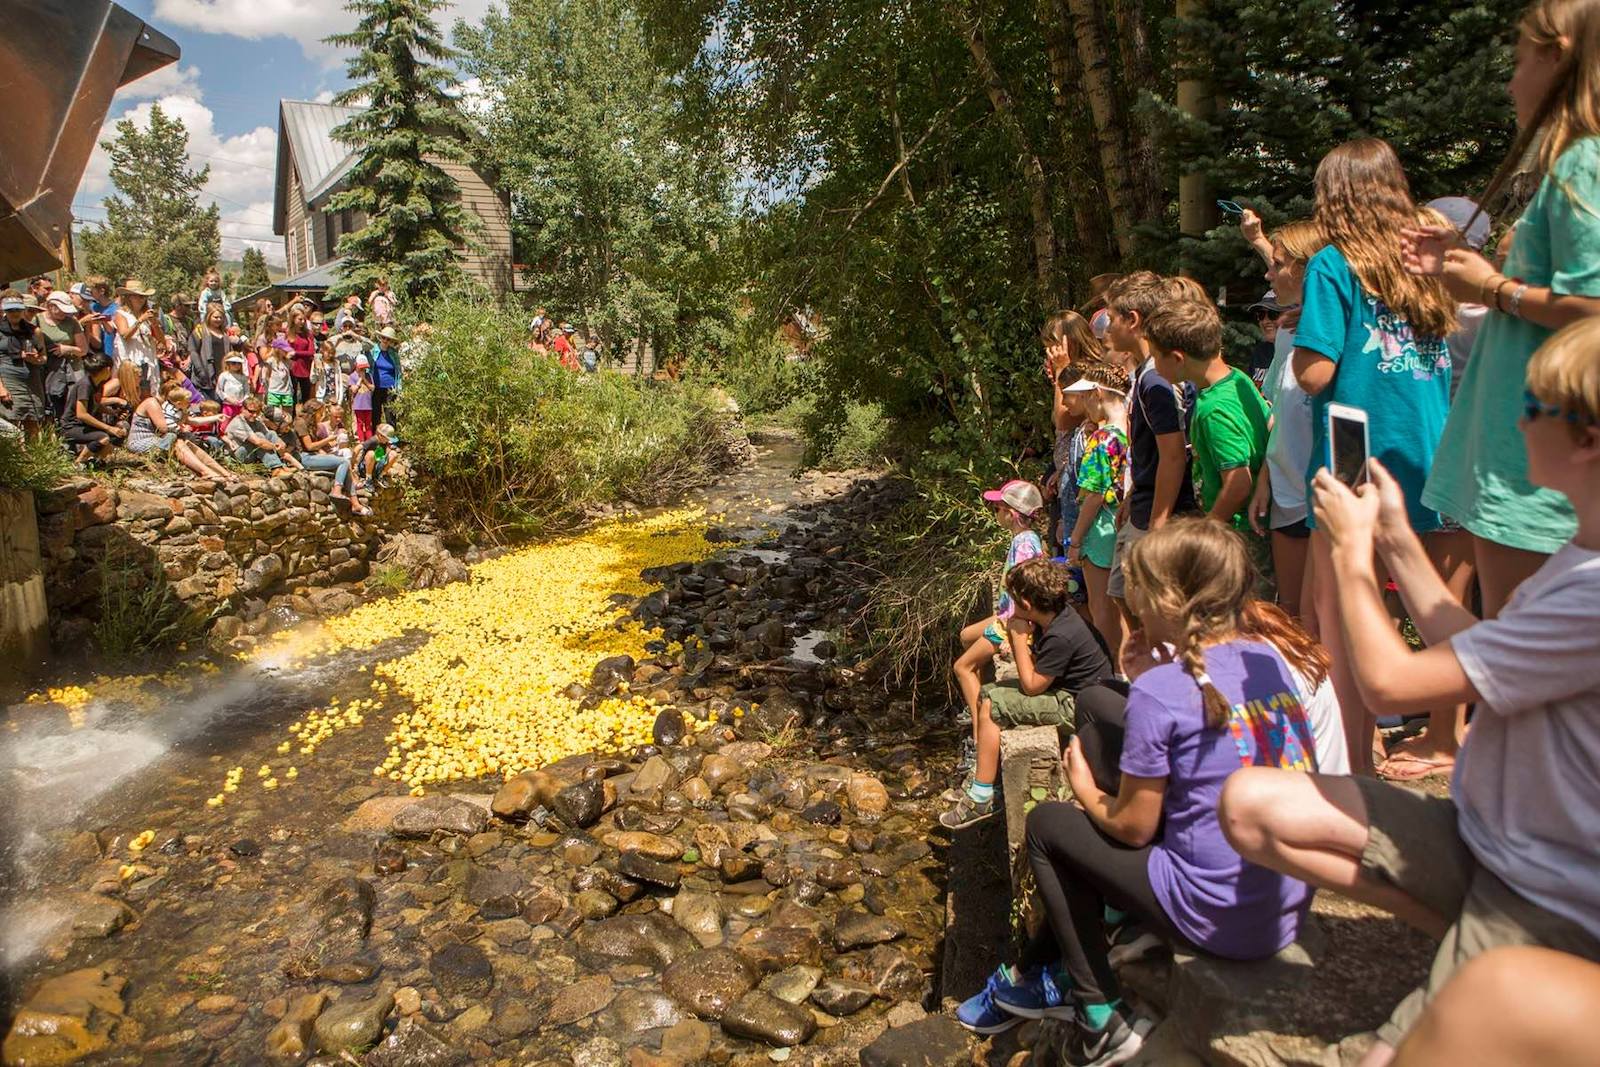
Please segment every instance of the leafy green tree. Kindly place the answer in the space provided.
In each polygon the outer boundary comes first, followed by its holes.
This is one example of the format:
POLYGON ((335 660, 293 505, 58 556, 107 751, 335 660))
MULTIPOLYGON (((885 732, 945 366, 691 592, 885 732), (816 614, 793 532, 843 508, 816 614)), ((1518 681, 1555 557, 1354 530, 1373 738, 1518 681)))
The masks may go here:
POLYGON ((632 0, 509 0, 475 27, 458 25, 455 39, 467 73, 481 80, 486 135, 501 176, 510 188, 520 255, 537 277, 538 301, 558 316, 596 325, 611 352, 637 339, 654 342, 659 359, 716 349, 728 343, 732 307, 722 254, 731 236, 730 173, 725 150, 709 129, 694 130, 684 117, 691 114, 697 86, 673 78, 651 53, 643 24, 632 0))
POLYGON ((447 90, 455 78, 445 64, 452 56, 432 15, 444 5, 443 0, 349 0, 345 7, 360 17, 352 31, 329 36, 328 43, 360 50, 345 66, 352 85, 335 97, 335 103, 363 108, 332 133, 360 153, 341 191, 330 199, 330 211, 360 211, 368 221, 364 228, 340 238, 337 251, 344 259, 339 289, 365 293, 379 277, 388 277, 395 290, 415 300, 440 293, 463 281, 458 252, 473 235, 474 222, 460 201, 460 187, 441 164, 468 161, 472 129, 447 90))
POLYGON ((187 167, 189 135, 181 118, 169 117, 159 105, 152 105, 148 124, 142 128, 131 119, 118 121, 115 138, 101 143, 111 161, 111 179, 116 192, 104 201, 106 220, 83 231, 78 240, 85 270, 115 280, 134 275, 163 295, 192 288, 208 266, 217 260, 220 247, 219 209, 216 204, 201 206, 200 195, 209 178, 209 165, 193 171, 187 167))
POLYGON ((238 284, 239 292, 244 293, 254 292, 270 285, 271 281, 264 254, 254 246, 247 246, 243 253, 238 284))

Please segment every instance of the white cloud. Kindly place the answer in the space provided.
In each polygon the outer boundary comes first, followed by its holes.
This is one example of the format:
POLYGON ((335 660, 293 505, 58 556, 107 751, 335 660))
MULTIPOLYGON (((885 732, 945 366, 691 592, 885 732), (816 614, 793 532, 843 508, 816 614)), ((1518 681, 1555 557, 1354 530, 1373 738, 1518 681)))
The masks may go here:
MULTIPOLYGON (((324 43, 327 36, 350 29, 357 20, 335 0, 156 0, 151 24, 164 28, 179 28, 256 40, 281 35, 297 42, 307 57, 328 67, 342 62, 342 51, 324 43)), ((477 22, 484 15, 493 0, 453 0, 435 14, 436 20, 447 36, 458 17, 477 22)))
POLYGON ((187 95, 198 96, 200 71, 196 66, 184 66, 179 62, 158 69, 128 84, 118 92, 117 99, 123 101, 133 101, 159 98, 170 95, 187 95))
MULTIPOLYGON (((202 102, 200 90, 191 83, 184 83, 181 91, 163 94, 153 99, 135 87, 142 87, 143 78, 119 93, 101 132, 101 141, 114 137, 116 123, 126 117, 142 127, 148 124, 151 107, 158 103, 167 115, 183 121, 189 133, 190 167, 211 167, 202 200, 220 207, 223 258, 236 259, 248 245, 260 248, 269 260, 280 263, 284 260, 283 239, 271 233, 277 131, 264 125, 235 136, 223 136, 216 130, 213 112, 202 102), (119 110, 117 104, 134 103, 119 110)), ((110 178, 110 161, 103 148, 95 148, 75 199, 75 214, 92 221, 102 218, 101 199, 114 191, 110 178)))

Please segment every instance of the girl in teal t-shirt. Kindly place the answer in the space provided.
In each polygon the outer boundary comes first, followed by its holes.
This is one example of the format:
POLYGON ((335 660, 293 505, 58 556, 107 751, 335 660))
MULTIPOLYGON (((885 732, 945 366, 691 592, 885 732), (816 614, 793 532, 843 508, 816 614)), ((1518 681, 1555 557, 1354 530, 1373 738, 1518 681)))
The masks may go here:
MULTIPOLYGON (((1394 149, 1382 140, 1366 137, 1337 146, 1318 164, 1313 219, 1328 244, 1308 262, 1302 289, 1302 308, 1294 339, 1293 369, 1297 382, 1312 401, 1312 446, 1306 480, 1328 464, 1326 410, 1331 402, 1362 408, 1367 412, 1370 454, 1382 461, 1400 484, 1412 524, 1436 552, 1465 535, 1441 533, 1439 514, 1423 505, 1420 497, 1448 415, 1451 363, 1446 338, 1457 326, 1456 304, 1439 279, 1406 272, 1397 236, 1425 218, 1410 196, 1409 185, 1394 149)), ((1331 677, 1343 711, 1353 774, 1371 773, 1375 723, 1356 684, 1345 647, 1330 542, 1310 514, 1314 605, 1320 634, 1334 661, 1331 677)))
MULTIPOLYGON (((1437 530, 1441 524, 1438 512, 1423 505, 1422 494, 1449 413, 1450 355, 1444 336, 1419 333, 1403 314, 1389 307, 1381 298, 1365 290, 1340 249, 1331 244, 1313 256, 1306 271, 1301 314, 1294 341, 1297 349, 1324 357, 1336 364, 1331 383, 1311 398, 1312 449, 1306 476, 1307 484, 1322 467, 1331 465, 1327 441, 1327 408, 1332 402, 1363 409, 1368 413, 1369 452, 1391 471, 1404 490, 1410 522, 1418 534, 1437 530)), ((1314 515, 1308 515, 1308 524, 1315 527, 1314 515)))
POLYGON ((1455 299, 1486 304, 1490 312, 1478 333, 1424 500, 1462 523, 1474 536, 1473 550, 1486 612, 1491 615, 1506 603, 1515 587, 1573 535, 1577 523, 1566 498, 1528 482, 1526 449, 1516 425, 1524 410, 1523 383, 1531 355, 1552 332, 1585 316, 1600 314, 1600 120, 1600 84, 1591 74, 1600 66, 1593 6, 1553 0, 1538 0, 1522 18, 1516 68, 1509 86, 1521 132, 1479 203, 1492 204, 1532 150, 1542 182, 1510 235, 1503 273, 1444 228, 1415 229, 1404 234, 1407 268, 1419 274, 1437 274, 1455 299))

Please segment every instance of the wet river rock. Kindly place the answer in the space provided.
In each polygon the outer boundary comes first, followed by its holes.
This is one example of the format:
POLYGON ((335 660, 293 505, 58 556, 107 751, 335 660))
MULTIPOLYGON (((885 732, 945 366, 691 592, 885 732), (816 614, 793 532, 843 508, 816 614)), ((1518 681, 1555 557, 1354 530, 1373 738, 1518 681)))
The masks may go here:
POLYGON ((434 952, 430 959, 429 968, 435 984, 442 994, 454 997, 480 998, 488 994, 494 984, 495 976, 491 962, 482 950, 472 945, 456 943, 445 946, 434 952))
POLYGON ((784 1047, 802 1044, 815 1033, 817 1026, 816 1020, 809 1010, 789 1003, 761 990, 751 990, 725 1011, 720 1021, 725 1032, 763 1042, 776 1047, 784 1047))
POLYGON ((468 1052, 452 1043, 443 1031, 417 1018, 404 1018, 397 1027, 363 1058, 364 1067, 463 1067, 472 1059, 468 1052))
POLYGON ((551 798, 550 808, 567 825, 574 828, 587 828, 599 821, 605 807, 605 791, 603 782, 599 780, 587 780, 563 788, 551 798))
POLYGON ((679 744, 685 737, 687 729, 683 713, 675 708, 666 708, 658 713, 652 727, 652 739, 657 746, 668 747, 679 744))
POLYGON ((437 832, 467 836, 483 832, 488 827, 489 813, 483 808, 470 802, 447 796, 433 795, 424 798, 398 812, 391 823, 391 833, 400 838, 427 838, 437 832))
POLYGON ((756 985, 758 975, 754 966, 742 955, 727 948, 709 948, 688 953, 668 968, 662 976, 662 989, 690 1011, 704 1019, 719 1020, 728 1008, 756 985))
POLYGON ((633 964, 656 970, 667 968, 680 957, 694 951, 698 947, 692 938, 658 911, 645 915, 624 915, 612 917, 584 927, 577 936, 578 959, 590 968, 603 969, 621 964, 633 964))
POLYGON ((333 1053, 365 1051, 377 1042, 386 1019, 394 1007, 394 996, 386 991, 367 999, 358 999, 348 995, 324 1010, 315 1020, 313 1031, 317 1044, 323 1052, 333 1053))
POLYGON ((833 929, 832 940, 835 948, 840 952, 894 941, 904 935, 904 928, 892 919, 863 912, 852 912, 840 915, 833 929))
POLYGON ((618 861, 618 870, 622 875, 640 882, 666 889, 676 889, 680 883, 681 875, 676 865, 650 859, 637 852, 623 852, 618 861))

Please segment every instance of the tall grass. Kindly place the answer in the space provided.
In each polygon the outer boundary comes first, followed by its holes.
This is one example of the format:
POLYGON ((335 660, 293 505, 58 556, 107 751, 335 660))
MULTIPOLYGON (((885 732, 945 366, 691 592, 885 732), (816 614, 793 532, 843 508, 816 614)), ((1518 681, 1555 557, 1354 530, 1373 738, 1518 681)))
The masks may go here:
POLYGON ((21 437, 0 434, 0 488, 26 489, 37 493, 46 492, 73 477, 77 472, 77 468, 53 428, 46 428, 35 441, 25 443, 21 437))
POLYGON ((128 659, 169 650, 200 636, 207 621, 204 612, 179 601, 159 565, 143 565, 133 551, 109 548, 97 565, 100 594, 94 629, 94 643, 101 653, 114 660, 128 659))
POLYGON ((522 315, 472 299, 446 299, 429 310, 435 333, 418 365, 407 369, 398 411, 400 426, 415 466, 432 487, 435 507, 497 539, 573 526, 591 506, 625 499, 644 504, 662 503, 705 481, 743 456, 747 444, 736 416, 724 412, 710 389, 691 384, 656 383, 613 372, 577 375, 528 350, 522 315))

